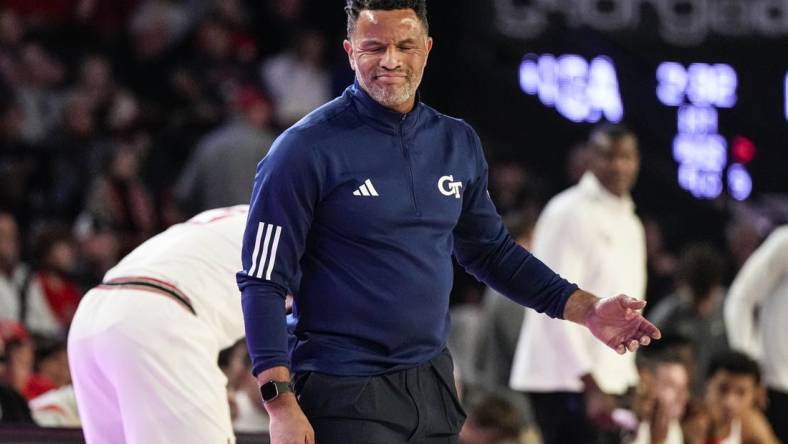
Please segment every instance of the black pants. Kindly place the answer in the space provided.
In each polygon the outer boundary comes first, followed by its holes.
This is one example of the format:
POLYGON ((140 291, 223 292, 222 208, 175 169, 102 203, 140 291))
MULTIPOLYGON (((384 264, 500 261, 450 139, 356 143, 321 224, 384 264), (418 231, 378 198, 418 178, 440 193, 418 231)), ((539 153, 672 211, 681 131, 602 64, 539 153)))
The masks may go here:
POLYGON ((313 372, 302 373, 295 376, 295 391, 301 407, 315 430, 316 444, 387 444, 418 443, 422 444, 457 443, 457 437, 466 415, 458 399, 454 383, 452 358, 447 350, 431 361, 418 367, 382 375, 365 377, 336 376, 313 372))
POLYGON ((768 392, 768 398, 769 402, 766 414, 769 421, 778 439, 784 443, 788 443, 788 393, 777 391, 770 389, 768 392))
POLYGON ((553 392, 545 393, 529 392, 528 396, 532 404, 536 422, 540 430, 544 444, 589 443, 596 442, 595 434, 586 416, 584 397, 582 393, 562 392, 553 392))

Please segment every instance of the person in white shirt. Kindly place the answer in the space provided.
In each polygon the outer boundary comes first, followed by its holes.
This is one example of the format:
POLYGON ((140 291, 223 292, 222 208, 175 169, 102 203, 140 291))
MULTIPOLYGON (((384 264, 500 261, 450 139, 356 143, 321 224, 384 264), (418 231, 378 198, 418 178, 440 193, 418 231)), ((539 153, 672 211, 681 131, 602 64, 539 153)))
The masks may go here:
POLYGON ((779 439, 784 442, 788 442, 788 341, 788 324, 786 320, 788 313, 788 225, 776 229, 745 263, 730 288, 724 308, 725 322, 731 347, 746 353, 759 361, 763 369, 764 382, 768 389, 769 401, 767 415, 779 439))
POLYGON ((50 390, 29 401, 29 407, 33 418, 36 424, 43 427, 77 428, 81 426, 76 399, 72 385, 66 385, 57 389, 50 390))
POLYGON ((323 60, 326 43, 325 38, 320 32, 309 30, 298 36, 291 48, 286 51, 268 58, 261 67, 261 77, 266 88, 271 94, 275 103, 275 122, 284 127, 289 126, 331 99, 331 78, 323 60))
MULTIPOLYGON (((579 183, 553 198, 546 207, 536 224, 532 252, 564 277, 597 294, 623 293, 639 299, 644 298, 646 281, 645 241, 643 226, 635 213, 630 194, 639 170, 639 155, 636 135, 621 126, 604 125, 593 129, 589 139, 592 156, 590 171, 586 172, 579 183)), ((557 322, 540 314, 527 312, 520 335, 511 374, 510 385, 513 389, 528 392, 545 444, 594 440, 595 429, 590 422, 609 424, 614 402, 612 395, 622 395, 638 381, 634 355, 621 356, 597 341, 586 331, 568 323, 557 322)))
POLYGON ((184 223, 176 225, 143 243, 107 272, 101 285, 89 291, 83 298, 74 317, 68 339, 69 361, 77 403, 87 443, 230 443, 235 441, 229 412, 226 377, 217 364, 219 351, 230 346, 244 336, 240 295, 235 282, 235 273, 240 267, 241 242, 248 211, 248 205, 206 211, 184 223))

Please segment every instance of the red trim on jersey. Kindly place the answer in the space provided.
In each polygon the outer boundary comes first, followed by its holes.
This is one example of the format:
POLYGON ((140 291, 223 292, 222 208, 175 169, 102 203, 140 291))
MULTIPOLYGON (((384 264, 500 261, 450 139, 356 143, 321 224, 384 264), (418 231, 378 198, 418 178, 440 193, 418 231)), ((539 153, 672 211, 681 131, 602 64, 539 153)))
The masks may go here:
POLYGON ((96 287, 106 289, 118 286, 124 286, 133 288, 139 290, 151 292, 167 296, 172 299, 177 301, 185 308, 193 314, 197 315, 192 304, 191 299, 174 285, 168 282, 159 279, 142 276, 131 276, 127 277, 120 277, 109 280, 96 287))

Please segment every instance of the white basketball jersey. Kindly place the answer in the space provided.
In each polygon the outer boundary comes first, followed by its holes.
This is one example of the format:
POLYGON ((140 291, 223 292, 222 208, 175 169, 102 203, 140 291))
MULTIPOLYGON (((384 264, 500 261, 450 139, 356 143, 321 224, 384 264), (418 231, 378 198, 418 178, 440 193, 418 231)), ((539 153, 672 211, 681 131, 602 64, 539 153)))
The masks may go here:
POLYGON ((206 322, 215 332, 220 348, 225 348, 244 336, 243 319, 239 292, 234 275, 242 268, 241 261, 242 238, 247 218, 248 205, 237 206, 206 211, 183 223, 175 225, 146 241, 124 258, 104 276, 105 281, 127 277, 147 277, 162 280, 175 286, 190 299, 198 318, 206 322))

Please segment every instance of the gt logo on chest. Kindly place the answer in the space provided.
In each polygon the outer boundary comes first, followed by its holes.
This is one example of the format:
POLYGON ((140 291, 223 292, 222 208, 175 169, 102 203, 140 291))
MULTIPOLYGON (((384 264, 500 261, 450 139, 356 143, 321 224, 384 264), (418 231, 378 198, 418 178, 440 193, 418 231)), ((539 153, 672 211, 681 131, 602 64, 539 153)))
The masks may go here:
POLYGON ((452 174, 447 176, 443 176, 439 179, 438 184, 438 188, 441 193, 446 196, 453 196, 457 199, 461 198, 460 190, 462 186, 462 182, 457 181, 455 182, 452 174))

